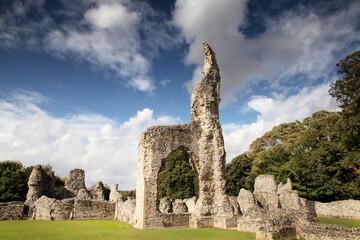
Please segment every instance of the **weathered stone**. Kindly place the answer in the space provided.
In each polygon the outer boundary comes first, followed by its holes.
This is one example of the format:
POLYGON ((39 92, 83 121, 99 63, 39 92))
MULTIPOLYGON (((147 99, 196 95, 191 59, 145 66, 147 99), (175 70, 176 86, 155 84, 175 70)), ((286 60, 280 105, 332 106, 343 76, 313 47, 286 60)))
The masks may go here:
POLYGON ((234 215, 237 216, 241 214, 240 208, 237 200, 238 197, 234 196, 228 196, 228 198, 230 202, 233 209, 234 215))
POLYGON ((225 155, 224 142, 219 117, 220 87, 220 77, 215 55, 207 43, 204 43, 205 58, 202 79, 194 88, 190 101, 191 105, 190 116, 191 114, 191 123, 183 125, 151 127, 140 136, 138 151, 137 195, 136 202, 135 227, 143 229, 151 227, 151 221, 161 222, 160 218, 165 216, 159 215, 157 208, 158 184, 157 182, 158 174, 164 160, 173 152, 180 149, 184 150, 188 153, 194 174, 195 192, 198 199, 194 208, 192 214, 199 217, 211 216, 232 217, 233 213, 232 207, 225 193, 225 182, 224 175, 225 155))
POLYGON ((78 192, 82 189, 85 189, 86 191, 85 180, 85 173, 83 169, 75 169, 71 171, 68 177, 66 178, 65 183, 64 189, 65 189, 65 197, 69 198, 77 196, 78 192))
POLYGON ((27 194, 27 198, 25 203, 29 206, 32 207, 34 202, 38 199, 43 195, 45 195, 49 197, 54 197, 55 179, 54 172, 44 173, 43 169, 42 169, 41 165, 35 165, 29 177, 28 183, 28 187, 29 189, 27 194))
POLYGON ((80 189, 77 194, 75 198, 77 200, 92 200, 92 197, 89 192, 85 189, 80 189))
POLYGON ((87 220, 96 219, 114 219, 116 203, 107 201, 85 200, 75 200, 73 212, 73 219, 84 219, 82 220, 89 219, 87 220))
POLYGON ((101 200, 105 200, 105 196, 104 187, 103 183, 100 180, 93 188, 89 189, 90 195, 92 199, 97 201, 101 200))
POLYGON ((178 213, 187 213, 188 211, 188 210, 185 203, 180 199, 175 199, 175 201, 173 203, 173 212, 177 214, 178 213))
POLYGON ((22 202, 18 201, 14 201, 12 202, 0 202, 0 221, 7 220, 19 220, 26 219, 27 217, 27 213, 28 207, 22 202))
POLYGON ((117 216, 116 214, 115 218, 120 220, 121 221, 126 222, 130 224, 134 224, 135 222, 134 218, 136 205, 136 201, 132 199, 127 199, 124 203, 123 201, 119 199, 116 204, 116 210, 117 216))
POLYGON ((312 215, 313 216, 333 218, 337 218, 354 219, 360 220, 360 200, 347 200, 337 201, 326 203, 304 199, 302 197, 302 203, 306 208, 312 215))
POLYGON ((166 197, 159 199, 159 211, 162 213, 172 213, 173 211, 172 202, 170 198, 166 197))
POLYGON ((68 199, 58 200, 53 198, 49 198, 45 196, 43 196, 40 198, 34 203, 35 207, 34 211, 33 216, 32 218, 36 220, 69 220, 73 210, 74 204, 74 200, 72 199, 68 199))
POLYGON ((33 169, 29 177, 28 183, 28 187, 29 189, 27 195, 26 203, 33 203, 43 195, 43 171, 41 165, 36 165, 33 169))
POLYGON ((193 213, 196 203, 196 198, 194 195, 194 197, 186 199, 183 199, 183 200, 187 207, 189 213, 193 213))
POLYGON ((117 201, 119 198, 122 199, 122 195, 119 193, 118 188, 118 184, 114 184, 111 189, 109 199, 109 201, 116 202, 117 202, 117 201))
POLYGON ((286 184, 280 183, 278 186, 278 193, 279 197, 280 205, 282 209, 288 209, 299 210, 303 209, 305 211, 306 208, 302 205, 299 195, 296 190, 292 190, 292 184, 290 179, 288 178, 286 184))
POLYGON ((259 207, 258 206, 256 203, 254 196, 252 192, 245 189, 241 189, 237 198, 237 201, 240 207, 241 212, 246 215, 250 213, 250 211, 257 211, 259 207))
POLYGON ((274 175, 260 175, 256 177, 254 187, 254 195, 257 202, 261 204, 261 206, 265 208, 266 210, 273 211, 279 208, 279 201, 277 191, 277 186, 274 175))

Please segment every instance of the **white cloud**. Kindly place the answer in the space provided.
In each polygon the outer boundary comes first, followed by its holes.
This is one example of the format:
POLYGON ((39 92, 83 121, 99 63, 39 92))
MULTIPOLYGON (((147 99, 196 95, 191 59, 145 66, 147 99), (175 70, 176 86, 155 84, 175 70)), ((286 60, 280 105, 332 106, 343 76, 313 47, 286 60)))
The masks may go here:
POLYGON ((178 124, 181 119, 167 116, 154 117, 153 111, 146 108, 137 112, 135 116, 124 122, 118 122, 98 114, 83 114, 71 115, 64 118, 57 118, 53 117, 39 107, 35 102, 31 101, 31 95, 40 95, 35 92, 18 92, 12 94, 10 99, 0 100, 0 152, 0 160, 19 160, 27 166, 37 164, 51 164, 57 175, 64 176, 68 175, 69 171, 75 168, 81 168, 85 170, 87 187, 99 181, 109 184, 119 183, 119 189, 134 189, 136 180, 137 148, 140 134, 150 126, 155 125, 178 124))
POLYGON ((274 98, 263 96, 256 96, 248 102, 248 107, 258 113, 257 121, 249 124, 243 124, 231 123, 223 125, 225 143, 225 147, 227 154, 227 162, 231 161, 236 156, 248 150, 251 143, 257 138, 262 136, 265 132, 270 131, 273 127, 282 123, 291 122, 297 120, 301 121, 306 117, 317 111, 322 110, 334 111, 339 110, 336 102, 327 92, 330 84, 322 84, 312 88, 304 88, 298 93, 285 98, 274 98))
POLYGON ((71 1, 61 0, 61 8, 55 9, 44 7, 44 0, 28 1, 14 0, 9 11, 0 12, 0 47, 7 49, 20 49, 25 48, 32 51, 39 52, 44 51, 62 59, 90 63, 92 69, 104 71, 108 74, 120 78, 124 86, 128 86, 140 91, 151 92, 155 89, 155 84, 149 73, 152 66, 152 59, 158 55, 160 49, 168 49, 181 41, 176 31, 163 14, 156 11, 147 3, 142 1, 112 0, 71 1), (37 18, 32 18, 33 14, 37 18))
POLYGON ((139 21, 139 15, 134 12, 130 12, 123 6, 119 4, 113 4, 111 5, 101 5, 97 8, 91 9, 85 13, 85 19, 89 20, 92 24, 98 27, 102 28, 106 28, 119 27, 123 29, 128 30, 134 27, 139 21))
POLYGON ((190 92, 197 81, 201 79, 201 68, 203 63, 202 42, 206 41, 212 46, 216 53, 222 76, 222 105, 237 101, 241 89, 245 87, 249 88, 252 83, 258 83, 260 79, 270 81, 271 89, 277 89, 278 92, 286 90, 284 83, 287 87, 298 88, 307 85, 314 85, 314 81, 320 77, 326 78, 334 68, 337 61, 359 47, 360 36, 359 29, 360 3, 355 1, 332 14, 323 15, 304 7, 299 7, 285 13, 275 19, 268 16, 263 16, 267 28, 265 32, 249 39, 238 29, 247 25, 247 1, 230 0, 222 1, 205 1, 177 0, 174 12, 174 23, 181 28, 187 43, 190 44, 188 53, 184 61, 188 64, 195 64, 196 68, 190 81, 185 84, 190 92), (304 75, 303 82, 291 82, 292 77, 298 74, 304 75))

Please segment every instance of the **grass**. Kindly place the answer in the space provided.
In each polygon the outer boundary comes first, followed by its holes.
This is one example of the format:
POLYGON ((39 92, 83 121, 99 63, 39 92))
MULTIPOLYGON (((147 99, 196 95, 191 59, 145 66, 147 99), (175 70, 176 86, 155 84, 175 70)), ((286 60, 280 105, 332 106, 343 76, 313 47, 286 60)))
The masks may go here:
POLYGON ((350 227, 360 227, 360 220, 345 219, 335 218, 330 218, 318 217, 313 218, 319 223, 321 224, 325 224, 340 225, 350 227))
POLYGON ((132 228, 132 226, 128 224, 116 221, 99 220, 77 221, 28 221, 0 221, 0 239, 9 240, 25 239, 29 240, 33 239, 40 240, 44 239, 48 240, 77 239, 90 240, 94 239, 99 240, 104 240, 115 239, 120 240, 129 239, 133 240, 142 239, 160 239, 164 240, 168 239, 177 240, 183 239, 190 240, 205 239, 209 240, 214 239, 233 239, 246 240, 255 239, 255 234, 235 231, 216 229, 172 229, 150 230, 139 230, 132 228))

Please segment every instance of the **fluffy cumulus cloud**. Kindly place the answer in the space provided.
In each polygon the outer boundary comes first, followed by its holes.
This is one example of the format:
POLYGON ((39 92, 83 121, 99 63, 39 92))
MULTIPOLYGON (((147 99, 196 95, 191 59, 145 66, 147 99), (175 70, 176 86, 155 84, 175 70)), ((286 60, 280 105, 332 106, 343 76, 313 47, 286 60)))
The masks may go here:
POLYGON ((153 110, 145 108, 139 111, 125 122, 118 122, 98 114, 82 114, 72 115, 62 118, 55 118, 41 108, 41 104, 50 100, 35 92, 17 91, 9 95, 6 99, 0 100, 0 154, 0 159, 19 160, 26 166, 37 164, 51 164, 57 175, 66 176, 73 168, 83 168, 86 173, 86 181, 88 186, 100 181, 109 184, 119 183, 119 189, 134 189, 136 180, 137 148, 140 134, 149 126, 156 125, 177 124, 181 119, 167 116, 154 117, 153 110))
POLYGON ((17 48, 24 47, 33 51, 44 51, 61 58, 90 63, 95 70, 110 70, 118 76, 126 86, 145 92, 153 92, 155 88, 154 80, 148 75, 152 65, 152 60, 158 53, 160 49, 167 49, 180 41, 176 34, 171 36, 169 32, 175 32, 166 18, 160 12, 156 12, 150 5, 143 1, 111 0, 72 1, 66 0, 60 0, 59 4, 60 8, 48 8, 49 3, 43 0, 31 1, 14 0, 8 9, 0 9, 0 48, 17 48))
POLYGON ((259 96, 254 96, 247 104, 249 110, 256 111, 258 114, 257 120, 249 124, 241 124, 231 123, 223 125, 224 132, 225 146, 227 154, 227 163, 234 157, 249 150, 249 147, 252 141, 261 136, 266 132, 271 130, 275 126, 280 124, 297 120, 301 121, 306 117, 317 111, 325 109, 332 111, 340 110, 338 109, 336 101, 326 93, 330 84, 321 84, 311 88, 306 87, 300 90, 297 94, 286 97, 277 95, 275 97, 259 96))
MULTIPOLYGON (((241 89, 247 84, 248 88, 253 87, 252 83, 258 83, 262 81, 270 81, 270 87, 285 94, 289 91, 295 89, 299 90, 302 84, 310 85, 319 78, 325 78, 334 67, 335 62, 358 48, 360 40, 359 23, 360 4, 357 0, 346 4, 336 11, 323 13, 311 7, 298 6, 274 17, 265 14, 261 14, 265 31, 248 38, 244 31, 248 25, 248 1, 231 0, 217 1, 206 1, 177 0, 174 12, 174 23, 181 28, 187 43, 189 43, 189 50, 185 60, 186 63, 197 65, 192 78, 186 85, 190 92, 194 85, 201 77, 201 67, 203 59, 201 45, 203 41, 207 41, 215 50, 217 54, 217 58, 221 68, 222 82, 222 94, 223 104, 237 101, 241 89), (294 76, 303 75, 302 82, 291 82, 294 76)), ((321 6, 327 10, 329 6, 321 6)))

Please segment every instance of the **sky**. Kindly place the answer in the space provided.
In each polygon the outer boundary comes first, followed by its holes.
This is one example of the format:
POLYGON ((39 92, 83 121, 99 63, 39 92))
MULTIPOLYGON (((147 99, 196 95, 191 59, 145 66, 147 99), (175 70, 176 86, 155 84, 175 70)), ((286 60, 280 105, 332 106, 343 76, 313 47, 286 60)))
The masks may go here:
POLYGON ((83 168, 86 173, 86 183, 88 187, 100 181, 110 186, 116 182, 121 190, 136 189, 137 149, 140 134, 150 126, 161 125, 184 124, 190 122, 190 97, 193 87, 201 78, 201 71, 204 58, 202 44, 205 40, 215 50, 221 77, 221 96, 220 117, 225 141, 226 161, 248 150, 250 143, 278 124, 303 119, 318 110, 338 111, 337 103, 328 93, 330 83, 338 79, 336 63, 352 52, 360 49, 360 1, 321 0, 317 1, 271 0, 267 1, 255 0, 95 0, 1 0, 0 5, 0 160, 17 160, 28 166, 38 164, 51 164, 56 175, 64 177, 74 168, 83 168))

